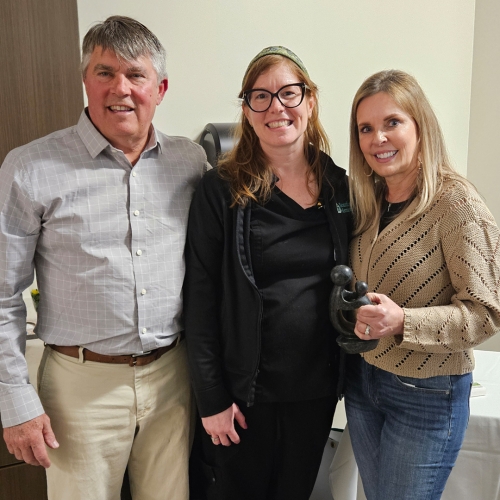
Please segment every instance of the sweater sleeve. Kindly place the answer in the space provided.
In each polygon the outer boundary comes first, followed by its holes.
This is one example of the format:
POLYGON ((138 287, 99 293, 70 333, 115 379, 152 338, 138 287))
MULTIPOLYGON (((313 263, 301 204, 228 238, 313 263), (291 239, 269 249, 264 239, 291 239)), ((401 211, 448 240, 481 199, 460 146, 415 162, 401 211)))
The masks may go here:
POLYGON ((222 290, 221 274, 224 245, 224 208, 225 200, 222 183, 215 170, 211 170, 202 179, 194 195, 190 211, 187 234, 186 252, 186 275, 184 283, 184 309, 185 329, 190 373, 200 415, 204 417, 216 414, 230 407, 233 401, 226 388, 223 380, 222 359, 220 336, 219 313, 222 290))
POLYGON ((431 298, 427 307, 411 308, 404 308, 405 319, 403 336, 396 336, 396 342, 401 348, 430 353, 446 353, 466 350, 475 347, 496 333, 500 328, 500 299, 499 295, 500 273, 500 235, 499 230, 491 214, 477 194, 466 191, 462 196, 456 197, 441 220, 436 222, 439 226, 440 245, 451 281, 452 292, 450 304, 436 306, 431 304, 436 297, 431 298))

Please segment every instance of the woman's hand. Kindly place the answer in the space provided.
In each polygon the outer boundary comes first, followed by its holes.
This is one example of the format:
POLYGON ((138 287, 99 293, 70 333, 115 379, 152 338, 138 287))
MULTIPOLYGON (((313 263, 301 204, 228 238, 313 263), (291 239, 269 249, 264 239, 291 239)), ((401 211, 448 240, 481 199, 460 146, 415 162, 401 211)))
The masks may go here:
POLYGON ((237 444, 241 441, 236 431, 234 424, 235 419, 244 430, 247 426, 244 416, 237 405, 233 402, 232 406, 222 412, 212 416, 202 418, 202 423, 206 431, 212 438, 212 442, 216 445, 221 444, 225 446, 230 446, 231 442, 237 444))
POLYGON ((361 339, 365 340, 378 339, 387 336, 392 336, 402 334, 404 330, 404 310, 384 294, 368 293, 367 296, 373 304, 360 307, 357 312, 355 328, 354 333, 361 339))

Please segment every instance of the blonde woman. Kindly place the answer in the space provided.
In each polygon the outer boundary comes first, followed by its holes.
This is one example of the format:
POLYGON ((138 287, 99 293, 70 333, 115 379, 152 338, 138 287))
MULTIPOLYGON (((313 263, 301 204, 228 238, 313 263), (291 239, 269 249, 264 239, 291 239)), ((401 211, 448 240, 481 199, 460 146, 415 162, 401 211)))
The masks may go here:
POLYGON ((346 409, 352 444, 368 500, 424 500, 439 499, 463 441, 469 414, 469 398, 474 362, 473 348, 493 335, 500 327, 500 233, 492 216, 474 188, 451 167, 439 125, 428 101, 416 80, 404 72, 392 70, 378 73, 367 79, 356 93, 352 107, 350 167, 352 205, 355 218, 355 237, 351 243, 350 258, 356 280, 365 280, 369 285, 372 304, 359 308, 355 332, 360 339, 380 339, 377 348, 358 357, 358 361, 349 372, 346 390, 346 409))

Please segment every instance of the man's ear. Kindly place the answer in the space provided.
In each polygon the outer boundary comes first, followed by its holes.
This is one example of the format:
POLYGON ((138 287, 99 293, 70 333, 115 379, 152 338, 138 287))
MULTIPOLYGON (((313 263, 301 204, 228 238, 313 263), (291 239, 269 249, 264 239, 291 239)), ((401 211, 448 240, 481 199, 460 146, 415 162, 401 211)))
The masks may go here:
POLYGON ((158 105, 161 103, 167 90, 168 90, 168 79, 165 78, 160 82, 158 91, 157 104, 158 105))

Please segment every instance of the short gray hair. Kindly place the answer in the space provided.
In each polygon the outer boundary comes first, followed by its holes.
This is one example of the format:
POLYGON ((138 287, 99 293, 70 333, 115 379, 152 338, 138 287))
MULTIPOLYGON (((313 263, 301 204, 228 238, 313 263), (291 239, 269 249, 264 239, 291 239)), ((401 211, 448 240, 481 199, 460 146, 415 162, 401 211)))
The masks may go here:
POLYGON ((85 77, 92 53, 96 47, 114 52, 118 58, 127 61, 135 60, 140 57, 149 56, 158 78, 158 83, 167 78, 166 65, 166 51, 158 39, 146 26, 131 18, 123 16, 111 16, 103 22, 98 23, 89 29, 83 40, 81 69, 83 78, 85 77))

